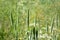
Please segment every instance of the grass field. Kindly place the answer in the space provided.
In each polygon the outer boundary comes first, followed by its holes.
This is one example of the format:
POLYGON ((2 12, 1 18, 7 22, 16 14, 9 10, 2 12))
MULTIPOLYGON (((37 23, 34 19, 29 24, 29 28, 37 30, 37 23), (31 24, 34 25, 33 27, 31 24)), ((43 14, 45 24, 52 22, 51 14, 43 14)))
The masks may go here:
POLYGON ((60 40, 60 0, 0 0, 0 40, 60 40), (39 31, 38 32, 38 38, 35 37, 35 39, 33 39, 34 33, 33 35, 33 31, 32 31, 35 26, 35 30, 39 31))

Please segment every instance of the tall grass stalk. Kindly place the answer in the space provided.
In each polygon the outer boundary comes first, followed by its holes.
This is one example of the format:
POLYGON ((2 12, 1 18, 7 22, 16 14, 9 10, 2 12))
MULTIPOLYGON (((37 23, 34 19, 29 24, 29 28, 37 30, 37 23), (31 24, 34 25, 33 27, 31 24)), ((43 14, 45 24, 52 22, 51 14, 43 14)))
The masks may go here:
MULTIPOLYGON (((46 25, 46 29, 47 37, 49 35, 49 31, 48 22, 47 18, 48 18, 46 15, 45 19, 46 25)), ((46 36, 45 40, 49 39, 47 38, 46 36)))
POLYGON ((18 40, 18 30, 17 32, 18 28, 18 23, 19 25, 18 20, 18 14, 19 16, 18 11, 18 7, 17 3, 19 2, 16 2, 16 15, 17 13, 16 20, 16 25, 15 23, 16 27, 15 28, 16 40, 18 40))
POLYGON ((54 35, 55 33, 55 40, 57 40, 57 35, 58 23, 58 14, 56 12, 56 24, 55 22, 56 26, 56 29, 54 35))
POLYGON ((29 8, 28 10, 28 14, 27 17, 28 15, 27 19, 28 19, 27 21, 28 25, 27 23, 29 29, 29 8))
POLYGON ((28 8, 27 18, 27 22, 28 34, 27 33, 28 37, 28 40, 29 40, 29 10, 28 8))
MULTIPOLYGON (((14 13, 12 13, 13 10, 15 10, 15 9, 12 9, 12 11, 10 11, 11 30, 13 32, 14 31, 14 33, 13 34, 15 34, 15 40, 18 40, 18 31, 17 31, 18 29, 17 28, 18 28, 18 10, 16 6, 16 13, 15 14, 16 16, 14 17, 14 13), (15 20, 15 17, 16 17, 16 20, 15 20)), ((17 5, 16 5, 17 6, 17 5)))
POLYGON ((51 27, 51 34, 53 32, 54 22, 54 18, 52 18, 51 27))
POLYGON ((49 30, 48 23, 46 23, 46 29, 47 35, 49 32, 49 30))
MULTIPOLYGON (((34 24, 35 30, 36 32, 36 29, 37 25, 36 27, 37 21, 36 23, 37 19, 36 21, 37 18, 34 19, 35 26, 34 24)), ((33 40, 36 40, 36 33, 35 35, 35 39, 33 40)))
POLYGON ((15 23, 14 22, 12 13, 10 14, 11 26, 15 23))
POLYGON ((54 30, 53 32, 54 24, 54 18, 51 18, 52 22, 51 20, 51 35, 52 33, 51 37, 52 35, 52 40, 54 40, 54 30))

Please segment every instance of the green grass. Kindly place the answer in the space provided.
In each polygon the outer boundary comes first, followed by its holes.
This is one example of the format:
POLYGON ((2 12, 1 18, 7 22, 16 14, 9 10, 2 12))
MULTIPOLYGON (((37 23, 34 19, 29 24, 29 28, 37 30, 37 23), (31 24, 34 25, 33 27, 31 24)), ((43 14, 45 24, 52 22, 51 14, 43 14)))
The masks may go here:
POLYGON ((35 29, 39 31, 38 34, 39 35, 38 40, 49 40, 47 39, 52 40, 60 40, 60 7, 59 3, 60 5, 60 0, 53 0, 55 1, 51 0, 47 1, 48 0, 28 0, 30 1, 26 0, 15 0, 17 1, 13 0, 14 1, 10 0, 0 0, 0 40, 31 40, 27 38, 30 36, 33 36, 33 32, 31 31, 33 28, 33 27, 37 28, 35 29), (32 24, 33 22, 34 24, 30 26, 30 24, 32 24), (29 35, 27 35, 27 32, 29 32, 29 35), (42 36, 44 37, 40 37, 40 35, 42 36), (40 32, 41 30, 41 34, 40 32), (49 38, 50 37, 52 38, 49 38))

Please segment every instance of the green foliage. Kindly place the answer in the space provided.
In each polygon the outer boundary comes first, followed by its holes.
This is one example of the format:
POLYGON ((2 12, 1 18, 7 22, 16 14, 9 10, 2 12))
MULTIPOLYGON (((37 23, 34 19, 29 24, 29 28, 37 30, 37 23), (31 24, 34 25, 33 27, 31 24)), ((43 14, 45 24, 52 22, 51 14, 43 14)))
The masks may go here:
POLYGON ((60 0, 0 0, 0 40, 28 40, 28 36, 29 37, 30 34, 31 36, 31 31, 33 28, 33 27, 37 28, 35 29, 39 31, 38 32, 39 36, 42 35, 42 36, 46 34, 48 34, 46 35, 52 38, 45 37, 45 35, 43 39, 43 37, 41 38, 42 37, 38 37, 38 40, 46 40, 44 39, 48 40, 52 39, 50 40, 60 40, 59 36, 60 38, 60 29, 59 31, 60 27, 60 0), (27 36, 27 32, 29 32, 29 35, 28 35, 27 36))

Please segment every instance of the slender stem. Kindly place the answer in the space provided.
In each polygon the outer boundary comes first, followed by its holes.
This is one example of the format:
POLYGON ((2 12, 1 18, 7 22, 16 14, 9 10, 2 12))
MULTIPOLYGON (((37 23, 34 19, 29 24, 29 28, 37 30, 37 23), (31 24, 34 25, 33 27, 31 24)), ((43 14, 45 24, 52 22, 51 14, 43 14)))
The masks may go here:
POLYGON ((28 29, 29 27, 29 9, 28 12, 28 19, 27 17, 28 21, 28 29))
MULTIPOLYGON (((29 30, 29 10, 28 8, 27 20, 27 27, 29 32, 29 30)), ((29 33, 28 31, 28 34, 27 33, 28 37, 28 40, 29 40, 29 33)))
POLYGON ((53 31, 54 21, 54 17, 51 24, 51 34, 53 31))

